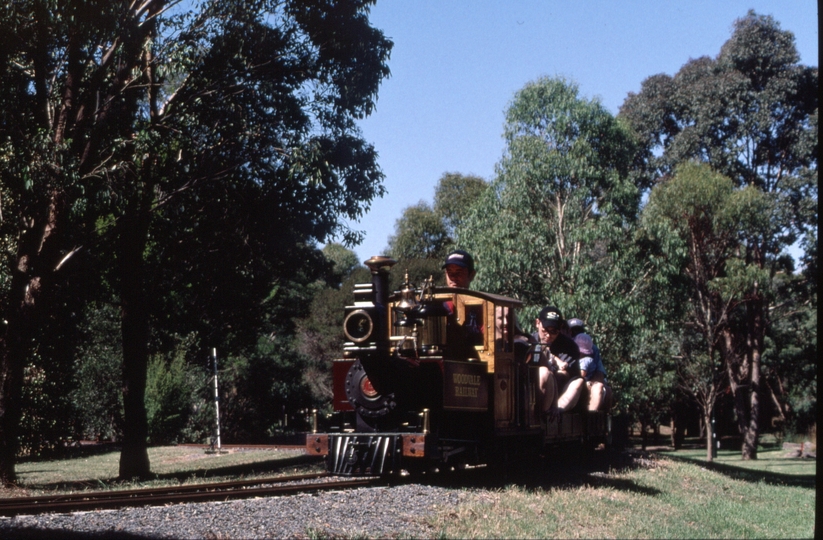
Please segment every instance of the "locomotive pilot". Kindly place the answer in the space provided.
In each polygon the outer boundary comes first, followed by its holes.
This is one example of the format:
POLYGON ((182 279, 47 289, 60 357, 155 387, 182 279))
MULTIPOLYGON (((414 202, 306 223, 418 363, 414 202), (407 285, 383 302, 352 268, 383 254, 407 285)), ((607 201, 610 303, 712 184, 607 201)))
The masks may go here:
POLYGON ((581 354, 575 341, 561 332, 565 323, 559 310, 551 305, 543 308, 535 322, 537 331, 533 338, 539 346, 539 357, 532 357, 532 361, 538 364, 539 391, 542 397, 542 414, 551 421, 564 411, 572 408, 576 405, 585 381, 581 378, 578 363, 581 354))

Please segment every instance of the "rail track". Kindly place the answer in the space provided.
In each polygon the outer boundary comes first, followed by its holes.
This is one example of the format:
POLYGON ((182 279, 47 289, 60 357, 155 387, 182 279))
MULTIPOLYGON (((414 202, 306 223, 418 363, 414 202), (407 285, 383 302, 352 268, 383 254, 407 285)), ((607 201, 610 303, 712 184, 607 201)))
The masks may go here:
POLYGON ((341 480, 334 480, 326 473, 319 473, 260 479, 201 484, 193 484, 170 487, 129 490, 89 492, 4 499, 0 499, 0 516, 8 517, 48 513, 64 513, 141 506, 155 506, 179 503, 222 501, 260 497, 290 495, 301 493, 369 486, 381 483, 379 478, 364 478, 341 480))
MULTIPOLYGON (((305 443, 301 444, 225 444, 221 445, 221 450, 227 451, 236 450, 305 450, 305 443)), ((186 447, 197 448, 207 450, 209 449, 216 450, 213 445, 205 444, 185 443, 176 445, 179 447, 186 447)))

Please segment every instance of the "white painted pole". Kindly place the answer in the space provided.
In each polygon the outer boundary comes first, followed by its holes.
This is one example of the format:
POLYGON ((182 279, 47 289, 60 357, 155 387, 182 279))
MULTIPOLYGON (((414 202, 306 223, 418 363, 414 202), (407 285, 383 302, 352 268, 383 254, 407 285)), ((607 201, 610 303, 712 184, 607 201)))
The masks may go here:
POLYGON ((216 417, 216 448, 219 453, 221 449, 220 426, 219 404, 218 383, 217 355, 216 348, 213 348, 214 377, 214 401, 216 417))

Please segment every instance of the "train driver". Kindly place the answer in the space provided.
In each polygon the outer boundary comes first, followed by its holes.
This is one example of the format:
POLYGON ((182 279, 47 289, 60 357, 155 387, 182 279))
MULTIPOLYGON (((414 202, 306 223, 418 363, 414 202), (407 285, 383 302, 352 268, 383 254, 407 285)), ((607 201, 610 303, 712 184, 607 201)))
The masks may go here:
MULTIPOLYGON (((483 343, 483 322, 477 318, 477 313, 472 312, 465 315, 467 319, 463 324, 449 316, 448 341, 452 348, 457 347, 455 354, 459 354, 476 357, 475 345, 483 343)), ((463 250, 456 250, 449 253, 441 268, 445 271, 446 286, 451 287, 468 289, 476 274, 474 260, 470 253, 463 250)), ((454 295, 453 300, 449 300, 443 303, 450 316, 456 314, 455 302, 459 299, 459 295, 454 295)))
POLYGON ((448 287, 469 288, 472 281, 476 274, 473 257, 467 252, 463 250, 455 250, 448 255, 442 267, 445 271, 446 284, 448 287))
POLYGON ((575 341, 561 332, 565 323, 558 308, 551 306, 543 307, 535 323, 538 332, 533 336, 541 346, 540 358, 532 360, 538 363, 539 390, 542 397, 542 414, 551 421, 565 410, 573 408, 578 401, 584 382, 580 375, 578 364, 580 352, 575 341))

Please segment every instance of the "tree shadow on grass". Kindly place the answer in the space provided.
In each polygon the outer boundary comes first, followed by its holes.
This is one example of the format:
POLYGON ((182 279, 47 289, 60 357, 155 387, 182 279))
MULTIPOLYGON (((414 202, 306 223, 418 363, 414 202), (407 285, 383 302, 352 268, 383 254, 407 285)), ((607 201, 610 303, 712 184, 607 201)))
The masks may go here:
POLYGON ((465 471, 461 473, 431 474, 411 479, 413 481, 447 487, 463 487, 483 489, 500 489, 510 486, 516 486, 531 490, 573 489, 583 486, 607 486, 616 490, 651 496, 662 494, 660 490, 641 485, 631 480, 610 476, 615 471, 654 467, 656 462, 647 452, 606 450, 599 450, 584 456, 578 451, 561 449, 549 451, 539 456, 524 456, 512 461, 506 466, 494 466, 465 471))
MULTIPOLYGON (((300 455, 282 459, 274 459, 252 463, 234 465, 222 467, 207 467, 172 473, 154 474, 150 480, 174 480, 183 481, 194 478, 211 478, 227 476, 238 476, 281 472, 285 469, 292 467, 309 465, 318 463, 322 461, 322 457, 306 455, 300 455)), ((86 490, 90 488, 100 489, 116 487, 124 483, 116 477, 91 481, 60 482, 41 484, 27 484, 26 488, 48 490, 86 490)))
POLYGON ((608 477, 603 477, 591 477, 586 480, 585 484, 594 487, 609 487, 615 490, 649 496, 656 496, 663 493, 658 489, 640 485, 631 480, 608 477))
POLYGON ((680 456, 669 453, 664 454, 669 459, 676 461, 698 465, 706 469, 711 470, 732 478, 750 482, 764 482, 771 485, 779 485, 797 487, 815 487, 816 483, 816 475, 796 475, 780 473, 769 471, 754 470, 718 462, 709 462, 685 456, 680 456))
POLYGON ((614 450, 601 450, 584 454, 572 448, 542 457, 536 467, 526 462, 519 464, 518 469, 525 465, 525 469, 517 472, 512 478, 519 485, 529 489, 575 488, 586 485, 595 487, 606 486, 617 490, 650 496, 662 494, 660 490, 641 485, 632 480, 614 477, 611 473, 642 468, 651 468, 656 466, 656 462, 648 453, 631 450, 618 451, 614 450))

